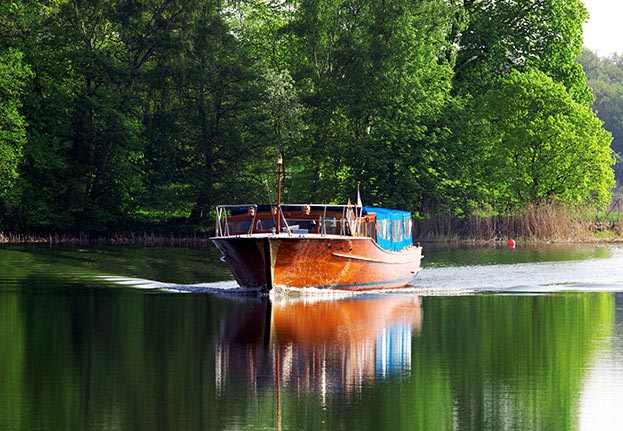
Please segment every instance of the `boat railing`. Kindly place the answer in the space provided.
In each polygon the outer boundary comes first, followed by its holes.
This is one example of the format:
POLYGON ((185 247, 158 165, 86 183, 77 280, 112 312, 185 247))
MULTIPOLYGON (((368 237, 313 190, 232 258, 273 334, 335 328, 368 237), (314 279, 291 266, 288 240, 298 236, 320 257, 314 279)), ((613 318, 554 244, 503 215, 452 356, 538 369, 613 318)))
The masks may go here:
MULTIPOLYGON (((254 227, 256 225, 257 211, 257 204, 233 204, 231 205, 220 205, 216 207, 216 236, 230 236, 232 233, 230 228, 232 227, 229 222, 228 217, 233 209, 240 208, 246 208, 249 215, 252 216, 249 220, 247 232, 249 235, 253 233, 254 227), (253 210, 251 214, 251 209, 253 210)), ((240 232, 237 229, 235 231, 240 232)))
MULTIPOLYGON (((320 204, 282 204, 280 214, 287 214, 287 208, 301 208, 304 212, 306 207, 311 212, 306 216, 299 218, 290 216, 285 219, 287 224, 296 226, 303 231, 299 233, 305 233, 305 228, 310 232, 317 233, 321 235, 360 236, 364 236, 375 237, 375 223, 367 220, 363 217, 363 211, 361 207, 350 205, 320 204), (311 220, 309 215, 313 217, 311 220), (310 220, 312 224, 310 227, 310 220)), ((293 233, 297 233, 295 228, 293 233)))
POLYGON ((258 204, 235 204, 233 205, 219 205, 216 209, 216 236, 224 236, 259 233, 276 233, 279 225, 281 232, 289 235, 304 234, 317 234, 323 236, 330 235, 375 237, 375 221, 367 221, 367 217, 363 217, 362 208, 349 205, 309 204, 283 204, 279 206, 269 206, 270 211, 265 210, 258 212, 258 204), (281 218, 277 224, 277 214, 281 218))

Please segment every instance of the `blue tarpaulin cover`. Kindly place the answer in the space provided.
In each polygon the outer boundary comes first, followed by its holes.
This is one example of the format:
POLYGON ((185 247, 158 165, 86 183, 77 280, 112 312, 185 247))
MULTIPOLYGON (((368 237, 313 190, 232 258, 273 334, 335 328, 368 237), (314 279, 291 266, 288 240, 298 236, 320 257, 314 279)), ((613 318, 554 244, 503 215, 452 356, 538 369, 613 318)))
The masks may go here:
POLYGON ((398 251, 408 246, 413 245, 412 234, 412 224, 410 212, 392 209, 380 208, 364 207, 364 211, 376 214, 377 243, 384 249, 394 251, 398 251))

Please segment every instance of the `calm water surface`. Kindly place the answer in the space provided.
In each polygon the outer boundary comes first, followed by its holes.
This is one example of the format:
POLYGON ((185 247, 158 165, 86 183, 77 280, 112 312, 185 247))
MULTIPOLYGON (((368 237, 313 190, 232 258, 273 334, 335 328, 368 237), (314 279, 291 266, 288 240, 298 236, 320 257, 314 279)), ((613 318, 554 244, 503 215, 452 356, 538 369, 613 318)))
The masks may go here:
POLYGON ((619 429, 623 415, 623 246, 562 245, 507 248, 425 248, 425 267, 413 287, 400 292, 341 295, 311 290, 303 294, 280 291, 264 296, 252 291, 239 291, 213 249, 102 247, 76 248, 0 247, 0 430, 152 430, 299 429, 512 430, 592 430, 619 429))

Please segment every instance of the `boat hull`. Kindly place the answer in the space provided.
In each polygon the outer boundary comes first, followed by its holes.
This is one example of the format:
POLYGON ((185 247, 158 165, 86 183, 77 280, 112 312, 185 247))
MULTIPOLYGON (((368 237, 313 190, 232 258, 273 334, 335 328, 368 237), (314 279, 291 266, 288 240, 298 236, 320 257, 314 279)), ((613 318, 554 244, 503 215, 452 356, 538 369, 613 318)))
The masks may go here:
POLYGON ((323 236, 249 235, 236 237, 217 237, 211 239, 222 253, 222 258, 228 265, 236 281, 243 287, 258 287, 270 289, 274 286, 283 286, 299 288, 310 287, 361 291, 404 287, 412 281, 420 269, 422 248, 418 246, 412 246, 398 252, 387 251, 379 247, 370 237, 323 236))

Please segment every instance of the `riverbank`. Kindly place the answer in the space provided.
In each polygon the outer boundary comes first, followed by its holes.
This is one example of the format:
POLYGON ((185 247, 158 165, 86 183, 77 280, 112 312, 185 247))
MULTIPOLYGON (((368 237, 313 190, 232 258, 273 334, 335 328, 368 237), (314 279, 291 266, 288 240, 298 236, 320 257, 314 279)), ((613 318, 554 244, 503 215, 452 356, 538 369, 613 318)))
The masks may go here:
POLYGON ((0 232, 0 244, 39 244, 62 245, 88 245, 92 244, 113 245, 167 246, 182 246, 197 247, 211 244, 209 238, 212 234, 204 232, 174 232, 164 233, 160 232, 124 233, 98 234, 77 233, 75 234, 60 233, 40 234, 16 234, 0 232))
MULTIPOLYGON (((527 228, 513 229, 499 224, 483 223, 466 227, 463 223, 445 225, 445 229, 440 229, 437 222, 434 228, 430 224, 421 222, 414 222, 413 233, 414 240, 424 243, 471 244, 484 245, 505 245, 510 238, 520 243, 536 243, 540 242, 577 243, 597 242, 606 243, 623 243, 623 222, 601 222, 587 223, 582 226, 567 227, 559 226, 555 234, 540 235, 533 233, 525 234, 527 228)), ((214 232, 159 232, 92 234, 82 233, 70 234, 66 233, 34 234, 17 234, 0 232, 0 244, 38 244, 61 245, 115 245, 200 247, 211 245, 210 237, 214 232)))
POLYGON ((623 220, 620 213, 607 212, 602 214, 588 208, 571 208, 555 204, 535 205, 525 207, 520 214, 509 216, 490 215, 482 216, 475 215, 468 218, 461 218, 450 216, 427 217, 414 221, 413 231, 414 237, 421 241, 450 242, 457 242, 471 241, 483 243, 505 242, 510 239, 539 242, 623 242, 623 220))
MULTIPOLYGON (((426 243, 467 243, 499 245, 504 244, 510 239, 520 242, 565 242, 570 243, 593 242, 623 242, 623 213, 610 212, 600 215, 590 209, 570 208, 556 204, 526 206, 521 213, 513 216, 477 215, 466 218, 461 218, 450 215, 438 215, 413 219, 412 234, 415 241, 426 243)), ((136 226, 133 231, 130 226, 127 231, 60 233, 13 233, 0 231, 0 244, 53 244, 80 245, 97 244, 153 246, 186 246, 195 247, 211 245, 210 237, 214 235, 214 230, 195 225, 152 224, 148 226, 136 226)))
POLYGON ((553 226, 549 229, 542 227, 536 230, 522 225, 514 225, 510 226, 506 224, 485 222, 475 225, 466 225, 466 223, 447 224, 440 228, 439 223, 432 227, 428 222, 414 224, 414 238, 422 242, 449 243, 461 243, 472 242, 482 244, 493 243, 505 243, 510 239, 518 240, 524 242, 566 242, 570 243, 593 242, 623 242, 623 222, 588 222, 572 224, 564 224, 553 226))

